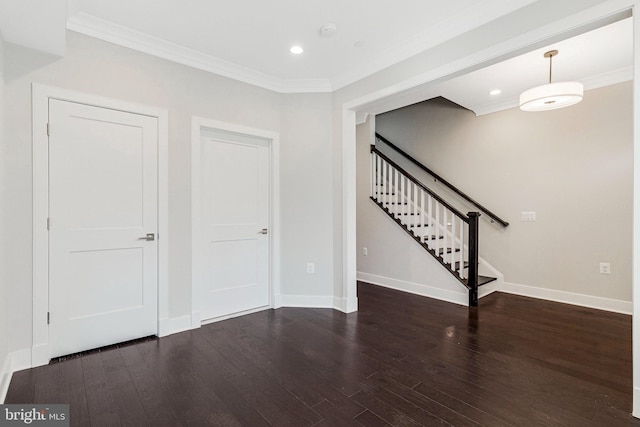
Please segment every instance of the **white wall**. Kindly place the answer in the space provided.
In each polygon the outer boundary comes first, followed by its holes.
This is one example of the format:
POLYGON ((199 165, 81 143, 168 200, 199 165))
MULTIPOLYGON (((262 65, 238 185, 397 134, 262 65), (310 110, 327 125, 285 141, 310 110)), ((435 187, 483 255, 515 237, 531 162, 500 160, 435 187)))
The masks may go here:
POLYGON ((329 97, 321 95, 290 97, 177 64, 68 31, 67 36, 67 52, 64 58, 54 58, 8 44, 5 54, 6 101, 4 139, 3 144, 5 176, 11 180, 0 203, 3 207, 4 223, 7 232, 5 244, 12 249, 5 254, 6 276, 12 301, 9 311, 9 324, 13 325, 9 335, 10 350, 28 349, 31 345, 32 258, 31 247, 31 83, 35 82, 91 94, 167 109, 169 113, 169 284, 170 317, 175 318, 191 313, 190 170, 191 115, 252 127, 280 132, 282 183, 280 212, 294 212, 301 206, 316 207, 304 211, 305 221, 281 221, 283 239, 281 246, 283 289, 294 294, 326 295, 328 285, 323 281, 333 269, 329 242, 332 219, 325 211, 331 207, 331 196, 324 183, 331 183, 330 140, 329 97), (312 278, 306 274, 301 261, 317 259, 318 274, 312 278), (304 134, 305 120, 316 130, 309 138, 304 134), (300 191, 299 185, 309 184, 313 191, 300 191), (293 171, 298 171, 302 179, 290 180, 293 171), (310 243, 300 247, 301 235, 310 243))
MULTIPOLYGON (((586 92, 583 102, 570 108, 541 113, 525 113, 516 108, 478 117, 471 112, 441 98, 396 110, 376 117, 376 129, 381 134, 510 223, 508 228, 489 223, 487 215, 481 216, 480 254, 504 274, 506 282, 578 294, 631 302, 632 194, 633 160, 632 83, 628 82, 586 92), (520 222, 521 211, 536 211, 537 222, 520 222), (599 274, 599 262, 611 262, 611 275, 599 274)), ((442 192, 437 185, 435 190, 449 200, 456 201, 451 192, 442 192)), ((466 212, 477 209, 467 204, 453 203, 466 212)))
POLYGON ((282 278, 281 290, 284 304, 323 306, 333 306, 333 281, 332 198, 331 175, 332 171, 331 158, 331 94, 293 94, 284 96, 282 107, 282 146, 288 149, 281 154, 281 178, 282 200, 281 223, 284 227, 281 238, 283 246, 291 249, 282 255, 282 278), (306 263, 315 263, 315 274, 306 274, 306 263))
MULTIPOLYGON (((10 362, 8 346, 8 317, 7 312, 9 295, 7 278, 5 273, 6 269, 5 254, 7 250, 5 239, 4 214, 7 208, 3 207, 0 211, 0 403, 2 403, 4 398, 3 394, 7 378, 5 376, 10 368, 9 364, 10 362)), ((7 158, 4 154, 3 137, 4 118, 3 114, 5 101, 4 90, 4 42, 0 33, 0 200, 4 200, 4 196, 8 183, 5 163, 2 159, 7 158)))

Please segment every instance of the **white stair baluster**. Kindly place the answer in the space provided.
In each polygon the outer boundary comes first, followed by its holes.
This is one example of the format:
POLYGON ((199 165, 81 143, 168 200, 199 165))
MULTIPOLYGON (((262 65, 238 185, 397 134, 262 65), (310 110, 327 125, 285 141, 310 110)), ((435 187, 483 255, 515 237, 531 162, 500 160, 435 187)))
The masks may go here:
POLYGON ((386 193, 387 183, 387 164, 385 160, 383 158, 382 163, 382 178, 381 195, 381 199, 384 207, 386 207, 387 201, 386 193))
POLYGON ((421 237, 421 241, 424 245, 426 236, 425 238, 426 233, 424 216, 425 210, 425 192, 422 188, 420 191, 420 220, 421 228, 420 232, 421 237))
POLYGON ((374 198, 375 174, 375 161, 376 155, 373 151, 371 154, 371 161, 370 168, 371 166, 370 177, 370 197, 374 198))
POLYGON ((382 159, 377 155, 376 156, 376 161, 377 165, 376 170, 376 186, 375 190, 376 194, 376 201, 381 202, 380 192, 381 184, 381 179, 382 167, 381 163, 382 159))
POLYGON ((400 176, 401 176, 398 170, 396 168, 394 176, 394 185, 392 191, 394 194, 393 198, 394 200, 395 212, 395 216, 398 217, 400 202, 399 191, 398 191, 400 176))
POLYGON ((465 223, 460 217, 459 222, 460 226, 459 235, 460 246, 459 261, 459 274, 461 278, 464 278, 464 227, 465 223))
POLYGON ((451 230, 452 252, 450 259, 450 261, 451 269, 455 271, 455 269, 456 249, 458 248, 458 244, 456 241, 456 226, 457 218, 453 212, 452 213, 452 220, 451 222, 452 226, 451 230))
POLYGON ((448 230, 449 232, 447 224, 448 222, 448 210, 445 205, 443 208, 443 252, 442 259, 443 257, 443 262, 447 263, 447 249, 450 245, 448 241, 448 230))
POLYGON ((369 197, 374 197, 373 193, 375 188, 376 182, 376 153, 371 153, 371 187, 369 197))
POLYGON ((432 199, 431 195, 428 195, 427 206, 427 227, 428 245, 429 248, 433 248, 434 244, 434 243, 431 239, 432 233, 433 235, 432 206, 432 199))
POLYGON ((414 224, 413 224, 411 216, 409 215, 411 207, 412 197, 411 198, 412 192, 412 185, 413 185, 412 181, 407 178, 407 183, 406 181, 407 189, 407 204, 403 208, 404 215, 406 219, 407 224, 410 230, 413 231, 414 224))
POLYGON ((437 257, 439 255, 440 243, 441 242, 440 237, 440 206, 439 201, 435 200, 435 215, 434 234, 436 238, 434 248, 437 257))
MULTIPOLYGON (((413 186, 413 224, 415 229, 417 230, 418 228, 418 185, 414 181, 413 186)), ((414 230, 414 234, 418 237, 420 232, 414 230)))
POLYGON ((404 185, 403 189, 404 193, 404 199, 402 207, 402 212, 405 219, 405 224, 409 227, 410 225, 409 218, 407 214, 408 213, 408 209, 410 197, 409 198, 410 186, 410 182, 409 180, 405 175, 404 180, 404 185))

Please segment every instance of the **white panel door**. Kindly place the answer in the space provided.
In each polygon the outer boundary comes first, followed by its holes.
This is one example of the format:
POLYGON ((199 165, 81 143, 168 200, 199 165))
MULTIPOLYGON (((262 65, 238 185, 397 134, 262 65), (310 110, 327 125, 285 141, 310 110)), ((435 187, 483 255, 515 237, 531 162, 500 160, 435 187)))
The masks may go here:
POLYGON ((50 355, 55 357, 150 335, 157 334, 157 204, 157 157, 158 125, 157 118, 58 100, 49 100, 49 162, 50 166, 49 189, 50 229, 49 233, 50 355))
POLYGON ((269 305, 269 185, 269 142, 262 139, 217 131, 208 136, 203 136, 201 140, 202 200, 202 221, 204 232, 201 249, 204 256, 199 256, 204 264, 204 285, 201 318, 206 320, 267 306, 269 305))

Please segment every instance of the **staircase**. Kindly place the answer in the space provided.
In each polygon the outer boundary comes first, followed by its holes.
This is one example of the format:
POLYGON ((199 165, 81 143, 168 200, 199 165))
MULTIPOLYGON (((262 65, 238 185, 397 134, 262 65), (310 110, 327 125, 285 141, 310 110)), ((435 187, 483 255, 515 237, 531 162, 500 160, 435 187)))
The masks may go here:
MULTIPOLYGON (((400 166, 372 145, 371 150, 371 177, 370 198, 381 209, 445 268, 463 285, 468 289, 470 307, 477 307, 479 287, 497 280, 497 277, 478 274, 481 261, 487 265, 489 271, 497 272, 479 257, 478 250, 479 222, 480 212, 462 213, 425 186, 400 166)), ((397 148, 379 135, 375 135, 393 148, 397 148)), ((414 159, 409 159, 426 169, 414 159)), ((398 149, 403 156, 410 157, 398 149)))

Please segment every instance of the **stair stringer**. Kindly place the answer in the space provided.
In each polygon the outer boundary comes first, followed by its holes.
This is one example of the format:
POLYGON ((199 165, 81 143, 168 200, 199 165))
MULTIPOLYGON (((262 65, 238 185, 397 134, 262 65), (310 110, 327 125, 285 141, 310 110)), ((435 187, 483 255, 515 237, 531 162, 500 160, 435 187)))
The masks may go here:
POLYGON ((384 242, 386 254, 401 254, 405 267, 401 272, 396 268, 388 269, 383 261, 381 269, 371 257, 376 255, 372 253, 370 244, 366 263, 358 260, 358 264, 365 267, 358 271, 358 280, 386 287, 464 306, 468 306, 468 289, 457 279, 435 258, 426 252, 422 244, 403 227, 399 224, 399 220, 390 216, 386 211, 381 210, 379 205, 372 199, 369 205, 371 210, 366 214, 369 218, 365 226, 368 230, 367 234, 375 235, 377 233, 386 236, 384 242), (407 244, 408 236, 415 244, 407 244))

